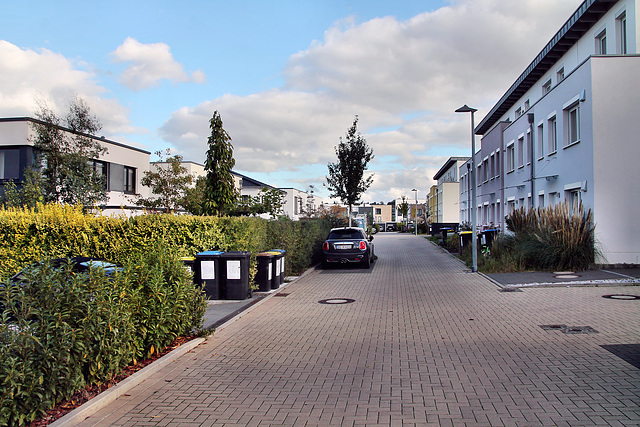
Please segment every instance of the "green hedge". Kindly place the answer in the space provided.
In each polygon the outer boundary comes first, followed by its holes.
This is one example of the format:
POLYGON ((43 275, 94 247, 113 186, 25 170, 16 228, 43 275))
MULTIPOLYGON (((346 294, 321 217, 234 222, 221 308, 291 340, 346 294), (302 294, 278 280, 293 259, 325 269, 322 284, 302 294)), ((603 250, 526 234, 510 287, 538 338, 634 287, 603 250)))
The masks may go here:
POLYGON ((158 351, 177 337, 201 328, 206 304, 204 294, 195 286, 179 258, 205 250, 219 249, 225 251, 241 250, 253 252, 251 271, 255 272, 255 254, 270 249, 286 249, 286 275, 299 274, 319 260, 321 245, 331 226, 327 220, 291 221, 269 221, 257 218, 226 218, 162 215, 145 215, 129 218, 114 218, 84 214, 81 208, 56 205, 40 206, 36 210, 23 209, 0 210, 0 277, 6 279, 0 291, 3 318, 0 330, 0 425, 21 425, 37 417, 87 384, 107 381, 123 367, 158 351), (125 270, 109 280, 102 272, 93 270, 88 274, 77 274, 68 269, 55 270, 46 265, 34 271, 29 281, 37 286, 7 286, 7 279, 34 261, 73 256, 100 257, 123 265, 125 270))

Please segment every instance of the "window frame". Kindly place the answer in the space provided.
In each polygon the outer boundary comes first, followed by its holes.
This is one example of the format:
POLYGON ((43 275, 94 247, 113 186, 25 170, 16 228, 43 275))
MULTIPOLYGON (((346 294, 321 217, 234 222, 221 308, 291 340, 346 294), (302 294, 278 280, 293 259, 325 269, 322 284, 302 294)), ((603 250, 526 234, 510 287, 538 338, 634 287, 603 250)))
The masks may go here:
POLYGON ((136 188, 137 171, 136 168, 129 166, 124 166, 124 193, 129 194, 135 194, 136 188))
POLYGON ((547 140, 548 156, 551 156, 557 153, 558 144, 557 131, 557 117, 554 111, 554 113, 548 117, 547 122, 548 126, 547 127, 548 138, 547 140))
POLYGON ((506 147, 505 149, 506 153, 506 159, 507 173, 511 173, 515 171, 515 142, 512 140, 506 147))

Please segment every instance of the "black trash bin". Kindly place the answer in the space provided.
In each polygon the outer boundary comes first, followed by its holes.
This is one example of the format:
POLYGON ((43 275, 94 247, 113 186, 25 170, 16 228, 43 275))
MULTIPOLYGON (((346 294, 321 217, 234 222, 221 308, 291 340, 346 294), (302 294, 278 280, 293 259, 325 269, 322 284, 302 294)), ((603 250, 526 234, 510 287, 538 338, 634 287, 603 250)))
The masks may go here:
POLYGON ((498 229, 488 229, 483 231, 482 236, 483 234, 483 240, 482 244, 490 248, 496 236, 499 231, 498 229))
POLYGON ((273 276, 273 263, 274 255, 268 253, 262 252, 264 253, 258 253, 256 258, 257 266, 257 273, 256 280, 258 284, 258 290, 261 292, 267 292, 271 290, 271 283, 273 276))
POLYGON ((274 251, 269 251, 265 252, 273 256, 272 261, 272 268, 273 274, 271 282, 271 290, 278 289, 280 285, 280 276, 281 274, 280 269, 281 263, 280 265, 280 260, 282 256, 281 253, 274 251))
POLYGON ((282 284, 284 283, 285 273, 285 260, 286 250, 282 249, 273 249, 269 252, 276 252, 281 255, 278 257, 279 269, 280 274, 279 277, 279 283, 282 284))
POLYGON ((472 243, 472 238, 473 232, 471 231, 463 231, 459 233, 460 239, 460 253, 462 253, 467 247, 471 247, 472 243))
POLYGON ((195 261, 195 269, 194 280, 196 284, 204 285, 204 290, 208 299, 221 299, 221 290, 220 257, 225 252, 217 251, 205 251, 196 254, 195 261))
POLYGON ((442 245, 446 247, 447 245, 447 238, 448 232, 451 232, 452 230, 453 229, 446 227, 444 227, 440 229, 442 236, 442 245))
POLYGON ((245 251, 232 251, 221 254, 221 276, 222 280, 221 287, 221 298, 229 300, 243 300, 249 298, 250 294, 249 282, 250 268, 250 260, 251 252, 245 251))
MULTIPOLYGON (((183 262, 185 269, 191 273, 191 274, 195 274, 195 262, 196 258, 194 257, 181 257, 181 261, 183 262)), ((194 277, 194 282, 195 280, 195 275, 194 277)))

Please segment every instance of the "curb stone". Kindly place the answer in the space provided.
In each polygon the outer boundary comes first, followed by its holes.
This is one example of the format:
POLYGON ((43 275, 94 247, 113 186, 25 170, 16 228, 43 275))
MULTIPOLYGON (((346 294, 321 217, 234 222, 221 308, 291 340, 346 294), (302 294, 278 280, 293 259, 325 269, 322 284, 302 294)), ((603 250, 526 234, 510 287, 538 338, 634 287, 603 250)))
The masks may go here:
POLYGON ((184 354, 190 351, 205 341, 205 338, 196 338, 184 344, 137 372, 110 388, 101 393, 97 396, 50 424, 50 426, 57 427, 61 427, 72 426, 85 419, 126 393, 131 389, 152 375, 165 366, 171 363, 184 354))

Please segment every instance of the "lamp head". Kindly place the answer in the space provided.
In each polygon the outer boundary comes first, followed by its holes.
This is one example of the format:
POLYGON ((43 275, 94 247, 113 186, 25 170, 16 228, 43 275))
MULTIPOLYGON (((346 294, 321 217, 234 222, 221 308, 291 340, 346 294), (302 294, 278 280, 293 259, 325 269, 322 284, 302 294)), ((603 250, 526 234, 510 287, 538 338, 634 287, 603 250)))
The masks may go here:
POLYGON ((460 113, 465 113, 469 112, 473 113, 477 111, 477 109, 470 107, 466 104, 456 110, 455 111, 455 112, 460 113))

